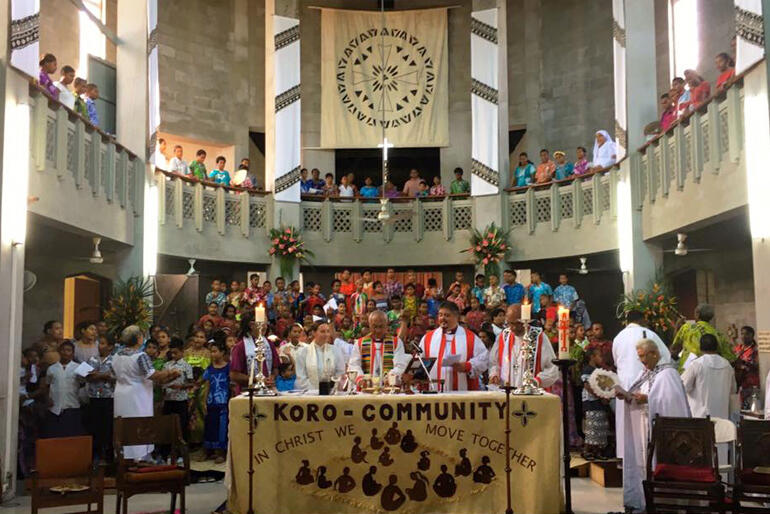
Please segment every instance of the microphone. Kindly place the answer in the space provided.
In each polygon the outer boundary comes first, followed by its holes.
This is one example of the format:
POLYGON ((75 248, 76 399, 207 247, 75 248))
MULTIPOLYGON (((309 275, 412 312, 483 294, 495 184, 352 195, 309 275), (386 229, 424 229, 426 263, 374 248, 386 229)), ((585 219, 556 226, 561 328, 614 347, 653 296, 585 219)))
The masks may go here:
POLYGON ((418 344, 413 341, 411 343, 410 341, 411 351, 414 353, 420 354, 424 353, 422 349, 418 344))

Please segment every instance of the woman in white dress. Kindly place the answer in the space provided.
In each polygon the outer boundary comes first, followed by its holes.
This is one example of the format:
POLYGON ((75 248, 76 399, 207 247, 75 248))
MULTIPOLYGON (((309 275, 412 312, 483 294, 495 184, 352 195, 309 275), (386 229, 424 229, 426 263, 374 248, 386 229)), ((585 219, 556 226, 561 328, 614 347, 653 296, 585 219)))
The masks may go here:
MULTIPOLYGON (((112 364, 116 380, 114 395, 114 417, 146 417, 153 416, 153 385, 166 383, 178 377, 180 372, 176 369, 156 371, 149 356, 140 349, 144 339, 141 329, 133 324, 122 331, 121 340, 124 346, 113 358, 112 364)), ((124 446, 123 458, 130 459, 141 459, 153 451, 153 445, 124 446)))
POLYGON ((596 171, 607 168, 615 164, 617 160, 617 150, 616 145, 609 134, 606 130, 601 130, 596 132, 591 171, 596 171))
POLYGON ((330 325, 322 322, 317 328, 314 339, 310 344, 300 349, 295 353, 296 369, 297 378, 295 384, 296 388, 306 391, 319 389, 319 382, 329 380, 333 377, 341 378, 345 372, 346 360, 338 348, 334 345, 330 325))

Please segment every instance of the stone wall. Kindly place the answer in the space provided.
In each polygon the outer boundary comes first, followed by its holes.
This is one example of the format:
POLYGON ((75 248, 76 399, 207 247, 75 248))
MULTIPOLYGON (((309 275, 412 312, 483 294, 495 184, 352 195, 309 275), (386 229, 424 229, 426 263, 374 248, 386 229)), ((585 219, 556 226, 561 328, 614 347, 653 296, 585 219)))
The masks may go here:
POLYGON ((41 3, 40 20, 40 54, 49 53, 56 55, 59 66, 70 65, 77 70, 79 66, 79 11, 71 1, 50 1, 41 3))
POLYGON ((250 95, 249 28, 260 20, 250 18, 248 0, 168 0, 159 3, 159 71, 161 107, 161 130, 189 138, 234 145, 237 158, 248 155, 248 130, 259 95, 250 95))
POLYGON ((581 145, 591 149, 594 131, 603 129, 613 132, 614 124, 612 30, 612 15, 610 2, 585 2, 577 0, 508 0, 508 44, 509 128, 527 128, 525 148, 534 162, 540 148, 563 149, 572 157, 576 146, 581 145))

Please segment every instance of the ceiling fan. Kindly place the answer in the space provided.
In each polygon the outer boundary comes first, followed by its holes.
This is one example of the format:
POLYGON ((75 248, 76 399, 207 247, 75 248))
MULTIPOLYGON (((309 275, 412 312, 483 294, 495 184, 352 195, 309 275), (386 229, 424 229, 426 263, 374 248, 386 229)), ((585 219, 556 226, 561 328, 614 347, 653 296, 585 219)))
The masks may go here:
POLYGON ((677 256, 685 256, 692 252, 702 252, 711 251, 711 249, 705 248, 688 248, 686 244, 687 234, 683 233, 677 233, 677 244, 674 250, 664 250, 665 253, 673 253, 677 256))
POLYGON ((579 257, 580 264, 580 268, 567 268, 567 271, 575 272, 581 275, 586 275, 590 272, 611 271, 615 270, 608 268, 587 268, 587 257, 579 257))

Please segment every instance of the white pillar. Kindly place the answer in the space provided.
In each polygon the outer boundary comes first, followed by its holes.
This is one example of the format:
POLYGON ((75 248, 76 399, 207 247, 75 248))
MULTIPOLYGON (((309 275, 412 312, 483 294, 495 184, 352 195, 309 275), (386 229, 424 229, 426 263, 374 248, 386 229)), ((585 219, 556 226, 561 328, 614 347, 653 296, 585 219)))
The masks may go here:
MULTIPOLYGON (((116 126, 117 138, 120 143, 145 161, 148 147, 149 127, 149 90, 147 41, 148 13, 149 2, 153 0, 118 1, 118 18, 117 35, 119 39, 116 56, 117 82, 116 126)), ((145 233, 152 234, 157 232, 145 231, 145 223, 158 222, 148 218, 144 196, 154 191, 154 181, 150 165, 145 165, 145 177, 136 177, 140 180, 143 178, 145 187, 139 190, 144 192, 137 195, 137 211, 145 214, 134 219, 134 245, 121 267, 120 274, 123 278, 135 275, 143 275, 146 257, 144 253, 145 233)), ((158 211, 150 209, 150 213, 158 211)))
POLYGON ((615 88, 616 120, 615 135, 619 148, 619 157, 625 153, 629 154, 627 160, 623 162, 618 183, 618 237, 621 269, 624 279, 624 290, 628 292, 634 289, 643 288, 655 277, 655 272, 662 262, 662 253, 660 248, 644 242, 643 237, 641 211, 633 207, 632 198, 636 197, 632 188, 639 187, 639 182, 630 176, 630 157, 644 142, 643 128, 649 121, 657 118, 654 0, 613 0, 613 37, 615 68, 615 88))
MULTIPOLYGON (((770 276, 767 271, 770 260, 770 223, 768 219, 770 208, 764 194, 770 187, 770 182, 764 157, 766 150, 770 145, 770 102, 768 98, 768 80, 766 63, 762 63, 744 78, 744 116, 745 156, 749 210, 749 218, 752 241, 756 328, 758 341, 770 336, 770 276)), ((760 345, 760 383, 764 390, 765 379, 770 369, 770 353, 760 345)))

